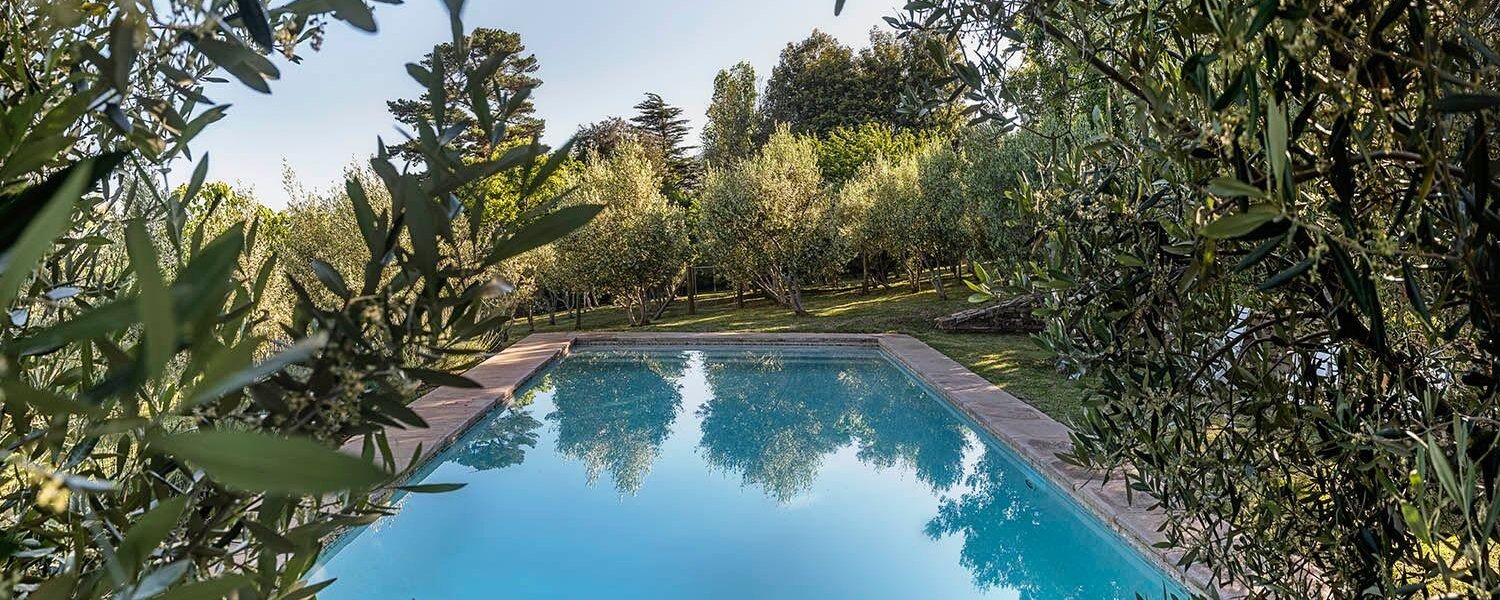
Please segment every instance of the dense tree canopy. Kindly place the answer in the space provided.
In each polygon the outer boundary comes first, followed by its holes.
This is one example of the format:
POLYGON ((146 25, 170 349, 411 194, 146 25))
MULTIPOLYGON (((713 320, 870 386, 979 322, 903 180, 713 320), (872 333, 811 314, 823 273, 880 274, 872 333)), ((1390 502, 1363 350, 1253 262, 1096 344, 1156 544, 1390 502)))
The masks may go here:
POLYGON ((647 144, 640 130, 624 118, 618 117, 608 117, 599 121, 581 125, 575 134, 572 149, 573 157, 583 162, 598 159, 605 159, 613 155, 615 151, 631 143, 641 146, 652 158, 653 162, 659 169, 665 167, 665 158, 661 153, 661 144, 647 144))
POLYGON ((846 244, 839 234, 839 217, 833 197, 825 190, 816 161, 817 141, 780 127, 755 156, 731 168, 710 170, 700 201, 699 222, 704 236, 705 254, 738 283, 753 286, 799 314, 805 314, 801 301, 802 288, 812 280, 827 276, 843 264, 846 244))
POLYGON ((558 267, 576 288, 596 293, 613 295, 617 303, 625 307, 633 324, 649 323, 661 307, 675 295, 676 283, 688 260, 688 242, 685 210, 661 193, 661 180, 642 145, 631 143, 619 149, 608 158, 590 160, 576 182, 575 201, 607 206, 597 219, 557 243, 558 267))
POLYGON ((956 51, 955 45, 940 38, 920 34, 901 38, 877 30, 871 32, 871 45, 857 53, 827 33, 815 29, 807 39, 786 45, 769 79, 760 103, 766 129, 783 123, 795 133, 822 136, 839 127, 854 127, 870 121, 910 130, 932 129, 953 130, 959 123, 959 112, 951 96, 928 100, 928 95, 952 90, 951 77, 945 71, 945 62, 937 57, 952 57, 956 51))
POLYGON ((820 134, 840 126, 858 125, 863 119, 854 68, 853 51, 832 36, 815 29, 807 39, 785 46, 767 82, 761 105, 767 128, 785 124, 795 134, 820 134))
POLYGON ((878 156, 861 166, 856 174, 839 190, 839 206, 844 235, 861 262, 864 286, 868 287, 869 263, 886 256, 907 271, 913 286, 922 265, 920 230, 918 224, 926 219, 921 201, 918 160, 908 155, 878 156))
MULTIPOLYGON (((301 195, 277 213, 232 186, 205 181, 208 159, 188 151, 195 136, 227 113, 202 95, 217 73, 264 92, 280 74, 271 51, 296 61, 334 19, 373 32, 373 14, 363 2, 209 2, 21 2, 0 12, 0 190, 1 428, 0 598, 153 597, 160 587, 185 597, 310 598, 322 584, 306 580, 328 532, 387 512, 370 493, 402 476, 382 428, 425 425, 406 405, 423 384, 465 384, 454 372, 495 346, 518 309, 615 302, 638 324, 650 323, 676 296, 691 258, 801 314, 803 288, 855 272, 903 270, 909 283, 974 261, 978 299, 1028 293, 1049 325, 1038 339, 1089 391, 1066 461, 1126 476, 1136 494, 1165 511, 1167 545, 1264 597, 1488 597, 1500 589, 1500 308, 1498 139, 1500 28, 1493 1, 1405 0, 1377 3, 1143 1, 919 0, 857 52, 822 31, 785 47, 761 94, 748 62, 718 72, 703 134, 703 182, 681 110, 650 93, 632 115, 582 126, 570 153, 537 144, 543 125, 528 97, 539 65, 513 32, 481 28, 443 44, 407 70, 425 93, 388 106, 415 138, 351 169, 342 190, 301 195), (216 448, 231 448, 250 465, 216 463, 216 448), (333 451, 352 439, 366 447, 360 458, 333 451), (187 177, 169 188, 160 179, 176 164, 187 177)), ((747 386, 704 410, 704 456, 783 500, 800 492, 825 455, 852 441, 876 414, 778 399, 747 386), (747 424, 780 445, 722 445, 747 424)), ((609 423, 560 420, 559 450, 634 491, 679 408, 672 398, 609 423), (626 426, 625 444, 605 443, 600 426, 626 426)), ((928 529, 936 537, 998 527, 1006 505, 984 462, 928 529)), ((1001 582, 1008 549, 974 543, 961 560, 1001 582)), ((508 465, 541 423, 519 422, 499 458, 468 457, 473 465, 508 465)), ((901 440, 860 439, 860 457, 895 464, 901 440)), ((941 459, 919 476, 936 488, 956 486, 963 466, 941 459)))
POLYGON ((886 124, 878 122, 868 122, 854 127, 840 127, 831 131, 820 141, 818 149, 818 163, 825 180, 835 185, 841 184, 851 178, 866 164, 882 156, 894 159, 908 155, 916 151, 920 143, 919 137, 905 130, 897 130, 886 124))

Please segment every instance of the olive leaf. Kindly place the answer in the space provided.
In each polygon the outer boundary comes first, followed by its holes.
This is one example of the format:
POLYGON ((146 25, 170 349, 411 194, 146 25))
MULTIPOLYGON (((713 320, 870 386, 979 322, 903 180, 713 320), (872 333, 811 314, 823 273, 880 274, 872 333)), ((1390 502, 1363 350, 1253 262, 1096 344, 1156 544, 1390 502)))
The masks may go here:
POLYGON ((282 437, 258 432, 221 429, 156 435, 149 440, 150 447, 200 468, 213 480, 232 488, 244 491, 318 495, 353 490, 369 489, 384 482, 389 475, 369 462, 324 446, 310 439, 282 437))

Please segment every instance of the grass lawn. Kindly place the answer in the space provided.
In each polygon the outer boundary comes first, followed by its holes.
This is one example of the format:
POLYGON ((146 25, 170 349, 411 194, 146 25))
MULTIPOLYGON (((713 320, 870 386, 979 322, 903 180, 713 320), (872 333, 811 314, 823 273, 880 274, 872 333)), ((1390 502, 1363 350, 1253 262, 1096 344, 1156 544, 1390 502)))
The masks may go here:
MULTIPOLYGON (((1079 385, 1057 373, 1049 356, 1024 335, 952 334, 937 330, 933 319, 973 306, 965 302, 970 291, 959 282, 948 281, 949 300, 940 300, 930 286, 915 294, 902 285, 860 296, 857 289, 808 293, 804 303, 811 316, 797 317, 790 310, 758 297, 747 297, 745 308, 736 308, 732 293, 700 294, 696 315, 688 315, 685 298, 673 303, 657 322, 634 330, 682 331, 837 332, 861 333, 894 332, 912 335, 994 383, 1066 424, 1081 412, 1079 385)), ((622 310, 605 308, 584 313, 582 326, 586 330, 631 330, 622 310)), ((548 325, 545 316, 535 319, 536 331, 571 330, 574 322, 559 312, 557 325, 548 325)), ((522 337, 529 331, 524 319, 511 331, 522 337)))

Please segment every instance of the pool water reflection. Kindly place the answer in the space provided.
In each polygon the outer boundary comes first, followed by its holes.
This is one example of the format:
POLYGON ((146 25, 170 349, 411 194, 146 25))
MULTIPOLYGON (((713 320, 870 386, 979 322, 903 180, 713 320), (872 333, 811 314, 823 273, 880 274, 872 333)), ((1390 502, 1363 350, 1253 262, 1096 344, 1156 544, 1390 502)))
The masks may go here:
POLYGON ((320 598, 968 598, 1160 598, 1180 590, 1006 451, 990 443, 910 375, 873 349, 708 348, 704 349, 599 348, 577 351, 527 384, 514 408, 488 416, 415 478, 426 483, 467 483, 456 493, 402 496, 400 512, 339 541, 315 576, 339 578, 320 598))

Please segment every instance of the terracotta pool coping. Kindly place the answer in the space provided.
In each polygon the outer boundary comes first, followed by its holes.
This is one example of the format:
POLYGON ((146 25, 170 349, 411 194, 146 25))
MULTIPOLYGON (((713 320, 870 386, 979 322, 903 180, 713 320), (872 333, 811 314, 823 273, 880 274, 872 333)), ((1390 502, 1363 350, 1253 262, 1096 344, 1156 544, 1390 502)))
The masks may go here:
MULTIPOLYGON (((430 425, 425 429, 387 429, 386 434, 398 465, 410 464, 419 447, 421 463, 454 442, 461 434, 491 410, 510 401, 515 391, 574 346, 607 345, 843 345, 879 348, 945 397, 949 402, 1081 504, 1089 512, 1116 531, 1146 557, 1194 591, 1227 598, 1247 595, 1240 588, 1217 585, 1208 569, 1200 565, 1185 572, 1174 566, 1182 553, 1152 546, 1163 538, 1158 531, 1164 521, 1160 512, 1140 503, 1133 503, 1123 480, 1117 476, 1105 482, 1098 474, 1064 462, 1056 455, 1072 447, 1067 427, 911 336, 897 334, 600 332, 535 333, 489 358, 463 374, 483 386, 478 388, 435 388, 409 406, 430 425)), ((345 450, 359 452, 357 440, 345 450)))

